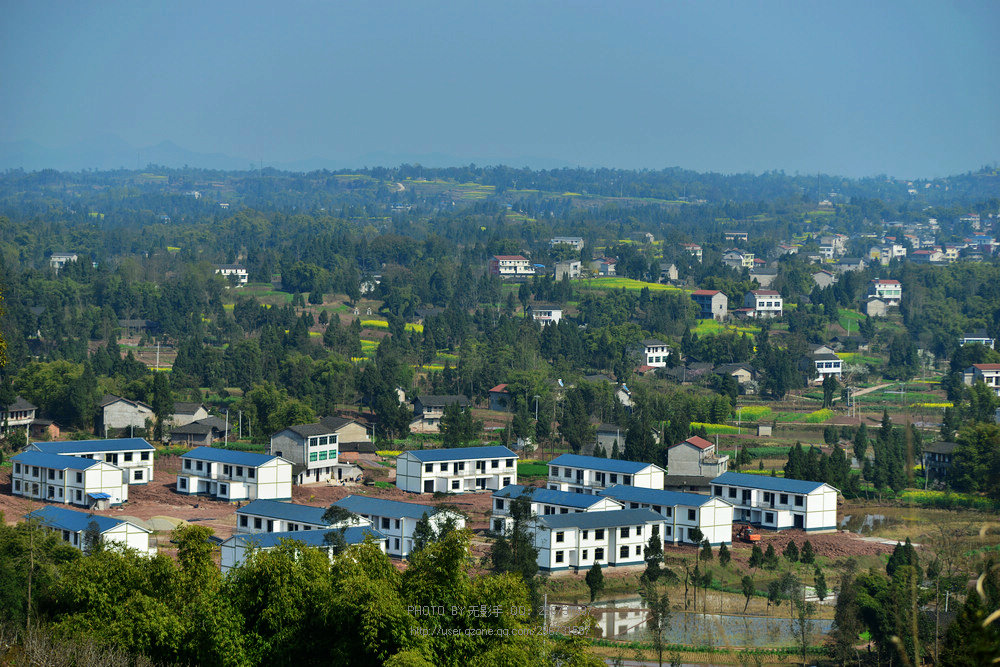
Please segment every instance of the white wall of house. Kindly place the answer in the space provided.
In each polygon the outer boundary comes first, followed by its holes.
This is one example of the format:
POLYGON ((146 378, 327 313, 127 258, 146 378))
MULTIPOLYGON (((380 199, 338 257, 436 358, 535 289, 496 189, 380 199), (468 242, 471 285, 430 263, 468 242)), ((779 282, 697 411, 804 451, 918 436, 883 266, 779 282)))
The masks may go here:
POLYGON ((397 457, 397 469, 396 486, 403 490, 416 493, 460 493, 485 490, 497 490, 511 484, 517 484, 517 456, 492 457, 477 459, 458 459, 445 461, 423 462, 416 458, 412 452, 406 452, 397 457))
POLYGON ((810 532, 831 532, 837 529, 837 490, 825 484, 809 494, 767 490, 746 486, 712 484, 712 495, 734 504, 734 521, 751 523, 778 530, 790 528, 798 528, 810 532))
POLYGON ((121 469, 106 463, 98 462, 86 469, 61 469, 27 465, 15 461, 13 465, 12 482, 12 494, 45 501, 89 507, 95 503, 87 494, 103 493, 110 496, 110 505, 120 505, 128 500, 128 485, 123 482, 123 473, 121 469))
MULTIPOLYGON (((584 512, 605 511, 610 511, 622 509, 622 504, 611 498, 596 497, 593 504, 585 508, 551 502, 540 502, 532 500, 530 504, 531 513, 537 516, 543 516, 584 512)), ((509 530, 514 523, 510 513, 510 509, 513 499, 494 496, 493 501, 490 528, 497 532, 509 530)))
POLYGON ((242 466, 198 459, 185 458, 182 464, 182 470, 177 476, 176 489, 178 493, 207 495, 223 500, 229 501, 263 499, 286 500, 292 497, 291 485, 292 467, 290 463, 280 458, 275 458, 268 462, 257 466, 242 466))
POLYGON ((663 535, 662 522, 651 521, 629 526, 609 526, 601 528, 549 528, 539 525, 534 529, 535 545, 538 550, 537 562, 540 569, 546 571, 555 571, 573 568, 589 569, 595 561, 606 567, 642 565, 646 546, 655 526, 660 526, 660 534, 663 535))
POLYGON ((601 490, 618 484, 662 490, 664 486, 664 470, 657 466, 650 464, 644 468, 631 474, 602 470, 586 467, 558 465, 558 466, 549 465, 549 475, 547 487, 554 490, 590 493, 595 494, 601 490))
POLYGON ((108 405, 103 408, 103 424, 105 429, 125 429, 131 427, 138 429, 145 428, 147 424, 147 420, 151 423, 155 421, 155 415, 151 409, 141 405, 136 405, 120 399, 108 405))

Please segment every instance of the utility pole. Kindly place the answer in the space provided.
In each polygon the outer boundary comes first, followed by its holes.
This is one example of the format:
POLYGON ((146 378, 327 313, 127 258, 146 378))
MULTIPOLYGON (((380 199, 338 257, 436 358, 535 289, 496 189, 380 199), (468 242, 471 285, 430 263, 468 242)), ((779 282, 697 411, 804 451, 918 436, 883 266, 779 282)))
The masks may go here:
POLYGON ((225 445, 228 446, 228 429, 229 421, 228 423, 229 411, 227 407, 226 412, 225 424, 224 441, 225 445))

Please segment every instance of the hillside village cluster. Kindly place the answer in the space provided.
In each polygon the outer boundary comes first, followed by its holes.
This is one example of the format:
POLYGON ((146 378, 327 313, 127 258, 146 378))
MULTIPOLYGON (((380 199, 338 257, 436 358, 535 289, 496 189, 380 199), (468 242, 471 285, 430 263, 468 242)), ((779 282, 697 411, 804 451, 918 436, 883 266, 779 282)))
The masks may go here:
MULTIPOLYGON (((836 531, 838 490, 825 483, 731 472, 729 456, 715 453, 715 444, 696 435, 669 446, 667 466, 595 456, 564 453, 548 461, 548 481, 537 487, 517 484, 518 454, 504 445, 404 451, 396 459, 395 487, 414 494, 490 493, 492 498, 491 532, 500 535, 511 527, 510 503, 527 494, 534 518, 530 525, 541 571, 643 564, 643 550, 651 535, 658 533, 666 544, 698 544, 697 534, 714 546, 733 542, 734 522, 775 530, 797 529, 812 533, 836 531)), ((330 550, 329 533, 339 530, 349 545, 373 538, 389 556, 407 558, 419 519, 464 526, 463 515, 431 505, 395 501, 364 494, 350 495, 334 504, 351 513, 351 518, 332 521, 324 508, 291 503, 293 484, 360 485, 364 471, 341 456, 345 452, 375 454, 369 426, 345 417, 326 417, 314 423, 293 425, 271 435, 266 455, 212 446, 229 439, 233 425, 197 403, 176 403, 164 440, 194 448, 182 455, 175 491, 235 504, 236 534, 221 543, 221 566, 224 572, 242 563, 249 548, 270 549, 287 539, 330 550)), ((5 429, 21 428, 30 437, 44 437, 13 457, 12 494, 49 503, 28 515, 82 549, 86 531, 96 526, 102 540, 150 554, 150 530, 99 512, 128 503, 130 486, 154 483, 155 448, 141 437, 59 441, 59 424, 36 415, 37 407, 20 397, 3 411, 5 429)), ((960 244, 935 244, 936 221, 904 226, 905 236, 875 238, 866 257, 846 257, 847 235, 821 235, 807 258, 817 266, 811 278, 820 289, 836 283, 840 275, 897 260, 933 264, 980 260, 993 255, 1000 244, 983 232, 977 215, 964 219, 977 233, 960 244)), ((783 316, 783 296, 768 288, 777 276, 776 265, 732 246, 721 254, 722 264, 746 270, 760 288, 749 290, 734 308, 721 290, 695 289, 689 293, 702 319, 773 318, 783 316)), ((663 371, 687 381, 707 372, 732 376, 744 392, 751 393, 756 369, 747 363, 712 365, 667 363, 676 351, 665 341, 645 338, 635 348, 635 374, 663 371)), ((520 282, 547 273, 557 280, 616 275, 616 258, 602 256, 585 265, 579 260, 559 261, 549 268, 520 255, 495 255, 487 262, 489 275, 520 282)), ((154 416, 151 405, 110 394, 100 401, 99 433, 145 432, 154 416)), ((462 395, 426 395, 413 398, 412 433, 437 433, 447 406, 470 407, 472 402, 462 395)), ((873 278, 868 285, 862 309, 870 317, 882 317, 900 305, 904 287, 898 280, 873 278)), ((843 364, 835 345, 817 344, 802 361, 818 385, 829 375, 841 380, 843 364)), ((981 380, 1000 397, 1000 364, 972 364, 963 375, 966 385, 981 380)), ((524 313, 542 324, 558 324, 564 314, 558 304, 530 303, 524 313)), ((622 428, 600 423, 595 444, 605 452, 622 440, 622 428)), ((247 269, 235 263, 215 267, 215 271, 237 286, 247 284, 247 269)), ((510 398, 503 383, 489 391, 489 409, 506 412, 510 398)), ((949 448, 926 451, 926 465, 947 469, 949 448)), ((583 237, 552 237, 550 247, 583 250, 583 237)), ((53 253, 48 261, 57 271, 80 258, 76 253, 53 253)), ((994 347, 993 340, 981 332, 970 332, 959 341, 994 347)), ((799 253, 802 244, 787 242, 775 247, 774 256, 799 253)), ((662 263, 659 281, 677 282, 677 267, 662 263)), ((737 246, 750 240, 748 232, 726 232, 723 238, 737 246)), ((699 244, 685 243, 681 248, 701 263, 704 252, 699 244)), ((628 406, 628 387, 618 384, 617 399, 628 406)), ((121 321, 121 326, 143 328, 155 323, 121 321)), ((647 233, 638 241, 653 242, 647 233)))

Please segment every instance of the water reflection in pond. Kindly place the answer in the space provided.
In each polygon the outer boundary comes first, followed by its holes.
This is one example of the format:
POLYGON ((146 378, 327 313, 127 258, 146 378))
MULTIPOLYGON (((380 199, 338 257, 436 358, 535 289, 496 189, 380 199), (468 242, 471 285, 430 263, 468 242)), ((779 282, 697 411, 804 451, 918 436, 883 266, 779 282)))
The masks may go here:
MULTIPOLYGON (((795 643, 799 623, 786 618, 686 612, 673 611, 670 618, 670 626, 665 635, 667 643, 695 646, 734 647, 757 647, 791 645, 795 643)), ((595 617, 600 635, 611 640, 644 641, 649 638, 646 624, 647 614, 640 598, 614 600, 610 603, 590 608, 590 614, 595 617)), ((555 629, 561 626, 572 626, 577 618, 585 611, 584 607, 576 605, 550 605, 549 623, 555 629)), ((811 624, 812 643, 822 643, 822 637, 830 631, 832 619, 812 619, 811 624)))
POLYGON ((902 519, 894 517, 890 517, 883 514, 863 514, 859 513, 846 515, 840 521, 840 529, 859 534, 866 535, 880 529, 902 524, 902 519))

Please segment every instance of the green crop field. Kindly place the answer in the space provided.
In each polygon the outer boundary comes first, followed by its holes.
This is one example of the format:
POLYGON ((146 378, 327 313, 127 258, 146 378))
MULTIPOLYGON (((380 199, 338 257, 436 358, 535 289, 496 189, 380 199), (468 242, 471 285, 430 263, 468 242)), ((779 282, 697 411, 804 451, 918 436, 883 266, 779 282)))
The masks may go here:
POLYGON ((697 325, 691 329, 692 333, 701 336, 707 334, 716 334, 726 331, 733 332, 754 334, 760 332, 760 328, 752 325, 727 325, 711 319, 703 319, 698 321, 697 325))
POLYGON ((603 277, 583 279, 577 284, 584 289, 599 289, 603 290, 614 289, 640 290, 647 287, 650 291, 677 291, 678 288, 668 285, 646 282, 628 278, 616 276, 603 277))

